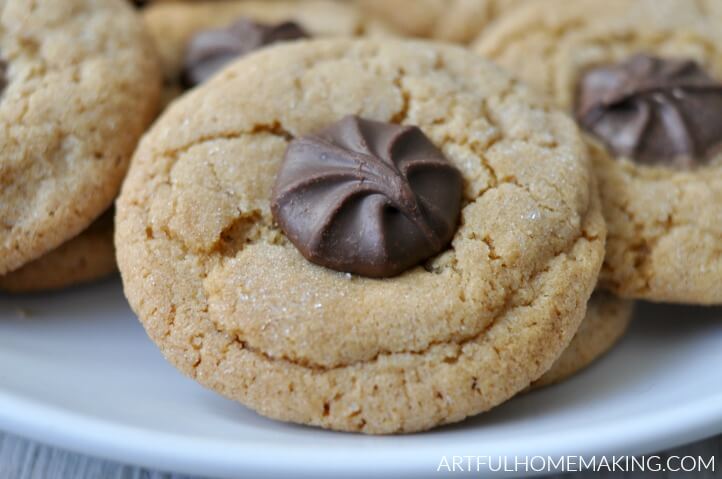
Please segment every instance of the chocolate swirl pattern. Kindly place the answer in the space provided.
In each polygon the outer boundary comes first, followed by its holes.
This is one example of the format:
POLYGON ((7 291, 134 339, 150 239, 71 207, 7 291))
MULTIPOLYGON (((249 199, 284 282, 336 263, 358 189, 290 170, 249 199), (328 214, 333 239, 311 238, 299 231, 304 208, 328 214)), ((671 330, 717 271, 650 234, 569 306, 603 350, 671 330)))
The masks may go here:
POLYGON ((273 191, 272 210, 275 219, 290 240, 309 261, 339 271, 377 278, 395 276, 443 250, 451 240, 457 227, 461 205, 463 181, 460 173, 418 127, 397 125, 348 116, 319 133, 294 140, 290 143, 273 191))
POLYGON ((714 80, 694 61, 662 59, 645 55, 637 55, 620 64, 595 68, 586 73, 580 81, 576 107, 576 119, 582 127, 605 143, 610 150, 617 155, 629 157, 642 164, 667 166, 682 169, 689 169, 708 161, 722 143, 722 84, 714 80))

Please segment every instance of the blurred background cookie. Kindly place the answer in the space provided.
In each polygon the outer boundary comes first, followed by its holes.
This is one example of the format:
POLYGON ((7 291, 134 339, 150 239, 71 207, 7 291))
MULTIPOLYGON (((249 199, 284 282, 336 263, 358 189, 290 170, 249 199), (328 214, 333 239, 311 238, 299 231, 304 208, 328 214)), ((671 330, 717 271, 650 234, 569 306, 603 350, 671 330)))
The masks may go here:
POLYGON ((128 3, 111 0, 41 0, 30 2, 23 0, 8 0, 2 3, 2 44, 0 52, 0 151, 0 275, 4 275, 48 253, 82 232, 111 205, 118 191, 137 141, 157 112, 161 80, 157 59, 138 15, 128 3))
POLYGON ((56 249, 12 272, 0 277, 0 289, 12 293, 28 293, 54 290, 90 282, 106 277, 117 271, 113 241, 113 214, 112 210, 102 216, 78 236, 68 241, 56 249))
POLYGON ((509 10, 531 0, 355 0, 361 7, 388 22, 405 35, 461 43, 467 43, 475 39, 478 34, 492 22, 509 10))
POLYGON ((388 35, 389 31, 385 24, 364 13, 351 2, 337 2, 330 0, 231 0, 225 1, 201 0, 186 2, 163 2, 151 5, 143 10, 144 21, 160 55, 165 80, 166 102, 179 95, 186 89, 200 82, 193 77, 205 78, 235 59, 259 48, 278 42, 334 36, 349 37, 388 35), (194 75, 199 70, 206 70, 202 75, 194 75))
POLYGON ((711 3, 676 0, 612 0, 601 3, 593 0, 538 0, 516 9, 481 35, 475 51, 499 63, 539 90, 546 93, 571 114, 587 134, 600 183, 604 211, 608 224, 607 255, 599 284, 622 296, 666 302, 709 304, 722 303, 722 101, 722 38, 718 20, 711 13, 711 3))

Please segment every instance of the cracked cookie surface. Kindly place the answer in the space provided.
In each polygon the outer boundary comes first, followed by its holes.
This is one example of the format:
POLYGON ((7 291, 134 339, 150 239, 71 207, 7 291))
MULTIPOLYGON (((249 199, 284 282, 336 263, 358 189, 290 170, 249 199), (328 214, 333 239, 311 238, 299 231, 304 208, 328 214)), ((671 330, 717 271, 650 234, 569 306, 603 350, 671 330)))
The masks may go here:
POLYGON ((170 106, 140 143, 117 205, 116 244, 126 295, 150 336, 174 365, 201 383, 272 418, 335 429, 373 433, 412 432, 455 421, 491 408, 513 396, 545 372, 569 343, 582 320, 603 258, 605 229, 583 140, 572 121, 489 63, 460 48, 420 42, 333 39, 274 46, 244 58, 170 106), (462 219, 450 248, 426 263, 392 279, 376 280, 328 270, 306 261, 272 222, 270 194, 289 140, 318 130, 350 114, 376 120, 418 126, 461 172, 464 180, 462 219))
POLYGON ((15 293, 26 293, 55 290, 75 285, 86 283, 106 277, 117 271, 113 241, 113 213, 110 211, 104 214, 87 229, 58 248, 25 265, 19 269, 0 277, 0 290, 15 293))
MULTIPOLYGON (((718 155, 705 166, 689 171, 643 166, 625 158, 614 158, 597 142, 589 138, 599 181, 604 213, 608 224, 607 254, 601 276, 601 285, 622 296, 657 301, 709 304, 722 302, 722 155, 718 155)), ((709 20, 719 14, 719 2, 700 0, 614 0, 606 2, 582 0, 571 3, 563 0, 541 0, 520 8, 482 35, 474 47, 476 51, 507 68, 538 89, 551 94, 561 107, 571 112, 580 76, 591 67, 623 61, 638 52, 665 58, 687 58, 695 60, 716 80, 722 81, 722 40, 718 26, 709 20)))
POLYGON ((144 34, 141 20, 127 3, 110 0, 6 0, 0 3, 0 57, 7 64, 5 85, 0 100, 0 275, 14 270, 56 248, 85 229, 108 208, 116 195, 137 141, 155 113, 160 87, 160 75, 155 56, 149 53, 149 41, 144 34))
POLYGON ((532 383, 532 388, 538 388, 558 383, 567 379, 590 365, 614 347, 627 330, 632 318, 634 302, 618 298, 609 293, 597 291, 593 295, 589 302, 585 318, 570 344, 547 372, 540 378, 532 383))
POLYGON ((160 56, 164 76, 166 102, 182 93, 181 80, 184 53, 188 43, 195 34, 201 31, 226 27, 242 16, 254 21, 269 24, 292 21, 297 23, 313 37, 340 36, 389 35, 386 26, 363 13, 353 5, 327 0, 275 0, 270 2, 262 0, 232 0, 220 2, 216 0, 203 0, 194 2, 160 3, 149 6, 142 13, 147 29, 155 44, 160 56))

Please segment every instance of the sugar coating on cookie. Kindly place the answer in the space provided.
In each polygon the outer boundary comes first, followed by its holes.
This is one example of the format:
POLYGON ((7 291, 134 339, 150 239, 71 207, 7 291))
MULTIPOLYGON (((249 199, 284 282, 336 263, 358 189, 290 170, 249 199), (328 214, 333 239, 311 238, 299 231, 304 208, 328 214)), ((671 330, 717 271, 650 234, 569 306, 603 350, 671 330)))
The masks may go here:
POLYGON ((568 344, 580 324, 603 257, 605 229, 583 140, 572 120, 489 63, 461 48, 418 42, 333 39, 280 45, 249 55, 171 105, 140 143, 117 205, 116 244, 126 295, 150 336, 174 365, 202 384, 269 417, 333 429, 374 433, 412 432, 460 420, 504 402, 543 374, 568 344), (270 202, 272 189, 289 141, 324 128, 349 114, 385 122, 418 126, 464 176, 461 224, 446 251, 392 279, 376 280, 330 270, 307 262, 273 222, 270 202))
POLYGON ((4 83, 0 99, 0 275, 12 271, 54 249, 86 228, 109 207, 117 193, 138 139, 155 114, 160 91, 160 72, 140 19, 128 3, 114 0, 37 0, 7 0, 2 3, 0 54, 3 64, 4 83))
MULTIPOLYGON (((673 166, 645 166, 631 158, 614 156, 600 143, 589 137, 609 231, 607 254, 601 277, 601 285, 625 297, 662 301, 709 304, 722 302, 722 194, 722 155, 718 152, 710 157, 696 160, 697 167, 681 169, 673 166)), ((614 0, 602 3, 591 0, 568 2, 561 0, 542 0, 518 9, 480 37, 475 47, 476 51, 507 68, 538 89, 551 94, 560 106, 570 111, 574 109, 580 81, 591 69, 621 65, 640 54, 670 62, 691 61, 716 82, 722 82, 722 37, 715 22, 714 2, 689 2, 682 0, 614 0)))
POLYGON ((106 277, 117 271, 113 241, 113 215, 112 210, 103 215, 79 235, 50 252, 14 271, 0 277, 0 290, 15 293, 30 293, 57 290, 98 280, 106 277))
POLYGON ((462 43, 467 43, 475 39, 483 29, 508 11, 530 0, 364 0, 357 0, 358 5, 389 23, 405 35, 462 43))
POLYGON ((608 293, 602 292, 595 292, 589 302, 585 318, 570 344, 547 372, 540 378, 532 383, 532 388, 538 388, 558 383, 583 370, 614 347, 624 335, 631 321, 635 302, 618 298, 608 293))

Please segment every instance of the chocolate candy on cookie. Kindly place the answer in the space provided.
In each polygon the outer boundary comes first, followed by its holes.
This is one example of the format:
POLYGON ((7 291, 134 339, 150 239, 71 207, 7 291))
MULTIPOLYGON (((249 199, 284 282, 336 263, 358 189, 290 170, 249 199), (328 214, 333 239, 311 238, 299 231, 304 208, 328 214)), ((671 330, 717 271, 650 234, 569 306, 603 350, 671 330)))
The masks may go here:
POLYGON ((474 50, 497 62, 539 90, 549 94, 557 104, 574 115, 580 126, 587 132, 609 230, 607 254, 601 276, 601 286, 625 297, 656 301, 707 304, 722 303, 722 131, 722 38, 714 11, 721 4, 717 0, 693 2, 681 0, 577 0, 537 0, 516 9, 480 36, 474 50))
POLYGON ((254 0, 201 0, 190 2, 170 2, 154 3, 145 8, 142 13, 147 28, 156 45, 165 76, 165 103, 178 96, 185 90, 205 81, 230 62, 261 48, 284 42, 317 37, 347 37, 388 35, 388 29, 385 24, 370 16, 350 2, 339 2, 328 0, 276 0, 272 1, 254 0))
POLYGON ((283 43, 240 58, 211 80, 173 103, 143 138, 117 204, 116 243, 125 292, 146 331, 172 364, 198 382, 271 418, 339 430, 369 433, 398 433, 424 430, 486 411, 524 390, 551 368, 579 329, 604 256, 605 229, 586 146, 573 120, 489 62, 464 49, 441 44, 387 40, 333 38, 283 43))
POLYGON ((461 204, 462 180, 460 173, 427 138, 420 129, 349 116, 328 127, 319 133, 292 140, 276 181, 272 202, 274 218, 286 235, 306 258, 313 262, 338 271, 349 272, 371 277, 395 276, 446 248, 456 230, 461 204))
POLYGON ((214 30, 204 30, 194 35, 186 49, 182 77, 182 81, 185 87, 190 88, 202 83, 228 63, 239 57, 265 46, 280 42, 308 38, 309 36, 298 24, 289 21, 272 25, 255 22, 246 18, 240 18, 228 27, 214 30))
POLYGON ((638 163, 665 166, 681 169, 691 169, 712 159, 722 142, 722 83, 711 78, 694 60, 666 59, 639 54, 619 64, 593 68, 580 78, 575 113, 578 123, 586 130, 598 138, 616 155, 631 158, 638 163))

